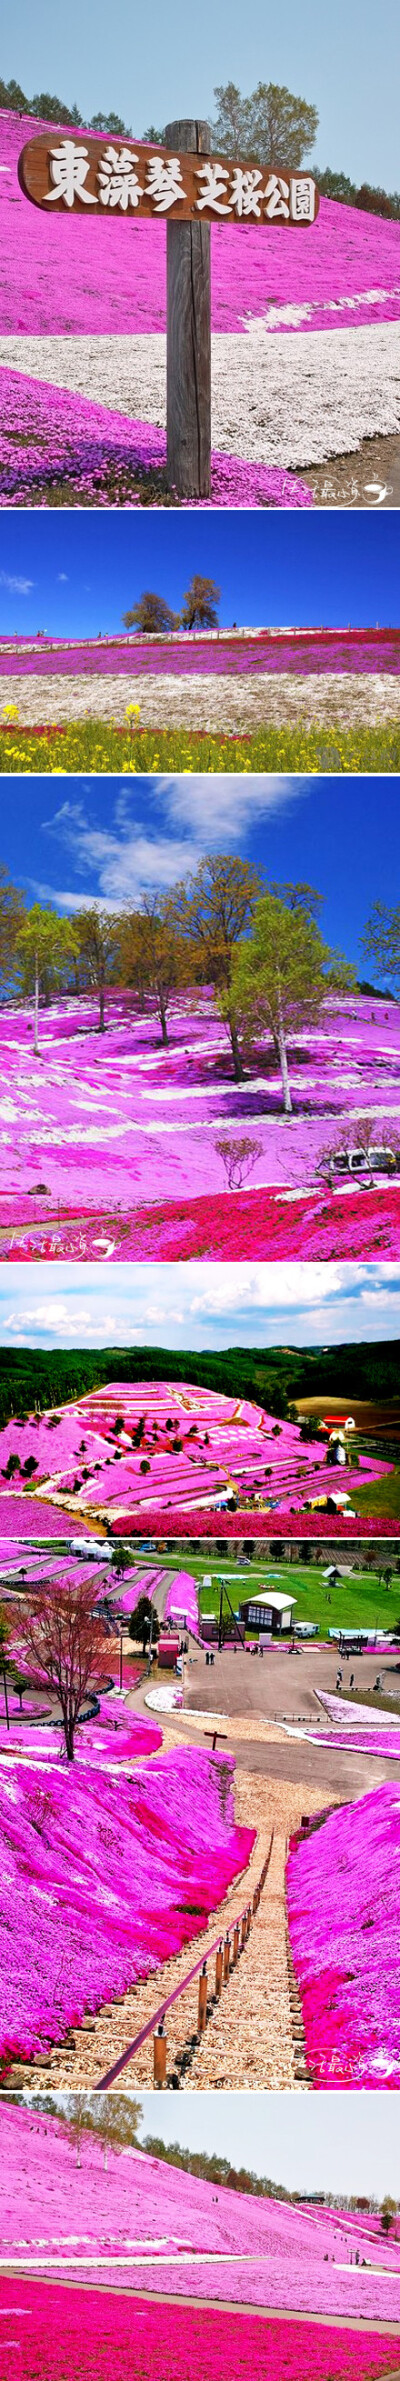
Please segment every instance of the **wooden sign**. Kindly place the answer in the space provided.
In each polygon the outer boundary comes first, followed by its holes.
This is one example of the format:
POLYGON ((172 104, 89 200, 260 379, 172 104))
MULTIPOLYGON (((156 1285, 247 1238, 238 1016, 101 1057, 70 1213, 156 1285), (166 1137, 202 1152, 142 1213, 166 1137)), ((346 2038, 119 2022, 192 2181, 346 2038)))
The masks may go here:
POLYGON ((305 228, 316 220, 320 200, 314 178, 309 172, 271 171, 247 160, 240 162, 193 152, 175 153, 169 148, 83 135, 71 133, 40 135, 25 145, 18 162, 19 183, 26 197, 48 213, 72 211, 90 220, 93 215, 124 217, 133 222, 144 217, 168 222, 269 224, 305 228))

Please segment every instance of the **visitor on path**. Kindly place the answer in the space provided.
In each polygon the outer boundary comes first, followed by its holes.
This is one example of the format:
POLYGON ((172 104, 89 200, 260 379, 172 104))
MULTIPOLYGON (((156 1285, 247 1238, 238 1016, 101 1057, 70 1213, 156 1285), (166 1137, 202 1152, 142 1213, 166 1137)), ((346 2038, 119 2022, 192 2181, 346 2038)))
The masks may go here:
POLYGON ((353 1670, 350 1675, 350 1679, 349 1684, 350 1690, 355 1689, 355 1675, 353 1670))
POLYGON ((342 1684, 342 1671, 339 1666, 337 1673, 336 1682, 336 1691, 340 1691, 342 1684))

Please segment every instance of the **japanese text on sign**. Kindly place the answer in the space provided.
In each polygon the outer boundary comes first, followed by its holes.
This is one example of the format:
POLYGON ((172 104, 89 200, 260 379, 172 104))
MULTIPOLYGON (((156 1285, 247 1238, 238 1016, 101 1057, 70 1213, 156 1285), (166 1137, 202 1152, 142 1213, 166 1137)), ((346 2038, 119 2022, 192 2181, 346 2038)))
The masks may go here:
POLYGON ((160 149, 88 142, 67 136, 51 143, 40 138, 27 144, 20 160, 19 172, 24 192, 41 207, 140 215, 226 221, 230 220, 306 226, 314 221, 318 210, 318 194, 312 174, 266 171, 255 165, 199 156, 174 156, 160 149))

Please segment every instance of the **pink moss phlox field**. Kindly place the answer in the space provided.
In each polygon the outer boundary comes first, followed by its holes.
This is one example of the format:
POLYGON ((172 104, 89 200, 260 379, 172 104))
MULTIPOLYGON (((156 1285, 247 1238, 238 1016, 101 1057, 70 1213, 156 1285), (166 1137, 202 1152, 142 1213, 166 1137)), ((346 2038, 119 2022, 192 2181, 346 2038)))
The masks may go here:
MULTIPOLYGON (((237 2305, 329 2318, 327 2323, 400 2322, 400 2263, 398 2227, 388 2240, 368 2213, 356 2223, 345 2212, 302 2204, 296 2206, 211 2185, 132 2149, 119 2158, 110 2145, 105 2172, 101 2140, 83 2135, 77 2164, 76 2140, 54 2118, 3 2104, 1 2113, 2 2181, 0 2204, 0 2254, 14 2263, 13 2289, 32 2258, 43 2276, 59 2275, 59 2259, 65 2279, 95 2282, 97 2261, 102 2283, 160 2295, 153 2317, 162 2320, 161 2294, 234 2301, 237 2305)), ((321 2372, 358 2375, 365 2367, 337 2360, 321 2372)), ((368 2335, 353 2333, 351 2342, 355 2357, 369 2348, 368 2335)), ((309 2355, 303 2379, 314 2369, 309 2338, 298 2324, 299 2349, 305 2336, 309 2355)), ((231 2373, 237 2369, 231 2331, 231 2373)), ((398 2341, 391 2335, 392 2369, 398 2341)), ((265 2355, 270 2334, 268 2325, 263 2332, 265 2355)), ((280 2335, 283 2352, 288 2335, 285 2325, 280 2335)), ((313 2331, 317 2355, 320 2335, 313 2331)), ((329 2327, 324 2338, 332 2346, 329 2327)))
POLYGON ((289 1122, 282 1114, 282 1089, 272 1043, 265 1034, 247 1059, 243 1085, 234 1083, 227 1033, 208 987, 196 991, 195 1009, 186 995, 175 996, 169 1011, 169 1049, 163 1050, 153 1001, 140 1013, 135 994, 113 989, 106 994, 105 1033, 99 1036, 97 1006, 92 996, 59 998, 39 1013, 40 1060, 34 1066, 32 1006, 4 1004, 0 1017, 0 1186, 2 1197, 3 1255, 12 1260, 78 1258, 101 1262, 189 1257, 367 1256, 398 1253, 400 1234, 400 1177, 383 1177, 366 1194, 354 1178, 333 1193, 315 1172, 337 1140, 358 1143, 360 1114, 375 1114, 375 1136, 396 1140, 396 1116, 390 1123, 390 1102, 395 1110, 400 1066, 400 1007, 396 1002, 365 995, 327 998, 317 1021, 288 1038, 293 1113, 289 1122), (230 1195, 218 1142, 223 1127, 229 1134, 254 1127, 260 1143, 249 1187, 230 1195))
MULTIPOLYGON (((50 494, 67 481, 77 499, 112 509, 120 503, 129 508, 140 505, 140 493, 126 487, 126 476, 130 471, 142 474, 165 471, 167 451, 166 433, 161 429, 21 373, 0 366, 0 508, 35 502, 35 492, 44 507, 50 494), (111 465, 115 476, 115 493, 110 495, 109 474, 111 465)), ((226 507, 283 506, 288 509, 314 505, 310 488, 285 470, 239 460, 234 456, 213 450, 211 506, 226 507)), ((199 508, 208 509, 209 500, 199 499, 199 508)))
POLYGON ((291 1946, 302 2000, 308 2063, 316 2089, 348 2088, 377 2089, 398 2088, 400 2077, 400 1963, 399 1958, 400 1796, 394 1781, 382 1785, 352 1805, 332 1813, 324 1825, 296 1848, 292 1843, 288 1864, 287 1887, 291 1946))
POLYGON ((71 641, 1 636, 0 648, 0 676, 14 677, 34 675, 127 675, 131 678, 152 674, 179 676, 213 674, 228 676, 287 673, 304 677, 314 673, 400 673, 400 628, 338 629, 311 628, 278 632, 254 629, 203 633, 173 632, 161 638, 130 635, 71 641))
MULTIPOLYGON (((51 137, 50 125, 8 112, 1 113, 1 265, 3 333, 144 333, 164 331, 166 316, 166 223, 112 218, 94 220, 37 210, 23 198, 17 179, 17 162, 23 145, 42 129, 51 137)), ((212 326, 214 331, 243 333, 261 320, 269 332, 333 328, 400 318, 400 224, 321 198, 318 218, 313 228, 287 233, 278 226, 212 225, 212 326)), ((63 128, 54 127, 55 140, 59 143, 63 128)))
POLYGON ((308 2381, 311 2371, 318 2381, 380 2381, 392 2372, 396 2341, 391 2335, 367 2334, 287 2320, 237 2316, 209 2307, 188 2309, 167 2303, 156 2306, 148 2299, 69 2287, 67 2295, 61 2283, 0 2279, 0 2337, 8 2337, 18 2349, 18 2381, 83 2381, 100 2381, 134 2381, 188 2381, 204 2381, 205 2374, 218 2374, 221 2381, 231 2381, 233 2356, 236 2381, 308 2381))
POLYGON ((63 2038, 67 2028, 145 1975, 193 1940, 237 1873, 248 1863, 255 1831, 235 1826, 232 1791, 233 1761, 182 1748, 137 1770, 129 1780, 80 1763, 39 1773, 27 1763, 0 1770, 1 1913, 0 1918, 0 2051, 6 2067, 13 2055, 28 2056, 63 2038))
POLYGON ((226 1498, 233 1494, 262 1497, 265 1511, 303 1511, 317 1497, 351 1497, 361 1485, 389 1476, 393 1466, 361 1452, 357 1467, 327 1464, 327 1444, 324 1438, 303 1443, 298 1425, 278 1420, 252 1401, 185 1384, 135 1381, 131 1384, 115 1382, 87 1393, 70 1406, 48 1411, 23 1422, 14 1417, 0 1433, 0 1535, 18 1534, 19 1521, 14 1523, 14 1505, 20 1506, 25 1463, 36 1462, 35 1474, 25 1482, 32 1530, 45 1530, 49 1500, 57 1512, 65 1508, 129 1523, 132 1510, 148 1515, 153 1529, 159 1506, 174 1517, 180 1509, 219 1507, 224 1514, 226 1498))
MULTIPOLYGON (((114 1580, 107 1584, 108 1597, 112 1594, 113 1603, 120 1613, 128 1618, 135 1610, 140 1597, 144 1594, 151 1602, 158 1588, 165 1591, 160 1609, 162 1620, 183 1620, 197 1638, 200 1632, 197 1582, 192 1575, 183 1569, 171 1574, 160 1566, 154 1569, 148 1565, 145 1570, 130 1570, 128 1587, 123 1586, 114 1580)), ((99 1591, 100 1595, 104 1592, 104 1588, 99 1591)))

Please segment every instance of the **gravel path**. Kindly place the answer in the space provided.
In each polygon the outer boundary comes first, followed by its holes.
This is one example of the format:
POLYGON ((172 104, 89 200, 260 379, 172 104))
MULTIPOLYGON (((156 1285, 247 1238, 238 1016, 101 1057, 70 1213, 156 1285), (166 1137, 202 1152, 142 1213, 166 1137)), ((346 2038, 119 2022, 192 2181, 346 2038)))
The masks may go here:
MULTIPOLYGON (((387 322, 329 331, 279 333, 266 331, 262 321, 255 320, 244 334, 214 334, 212 340, 212 442, 215 447, 250 461, 299 468, 358 450, 362 439, 392 435, 400 429, 400 324, 387 322)), ((8 337, 0 339, 0 362, 148 422, 166 426, 166 341, 162 333, 127 336, 8 337)))
POLYGON ((217 674, 174 676, 167 674, 137 675, 131 682, 127 674, 66 677, 58 673, 1 678, 1 706, 18 703, 18 726, 25 727, 89 719, 114 720, 124 725, 127 705, 131 699, 140 704, 140 724, 142 728, 182 727, 209 732, 247 731, 262 725, 279 726, 302 723, 310 727, 319 723, 345 727, 366 726, 400 718, 400 677, 386 673, 311 673, 304 678, 283 672, 275 675, 253 673, 236 678, 217 674))

